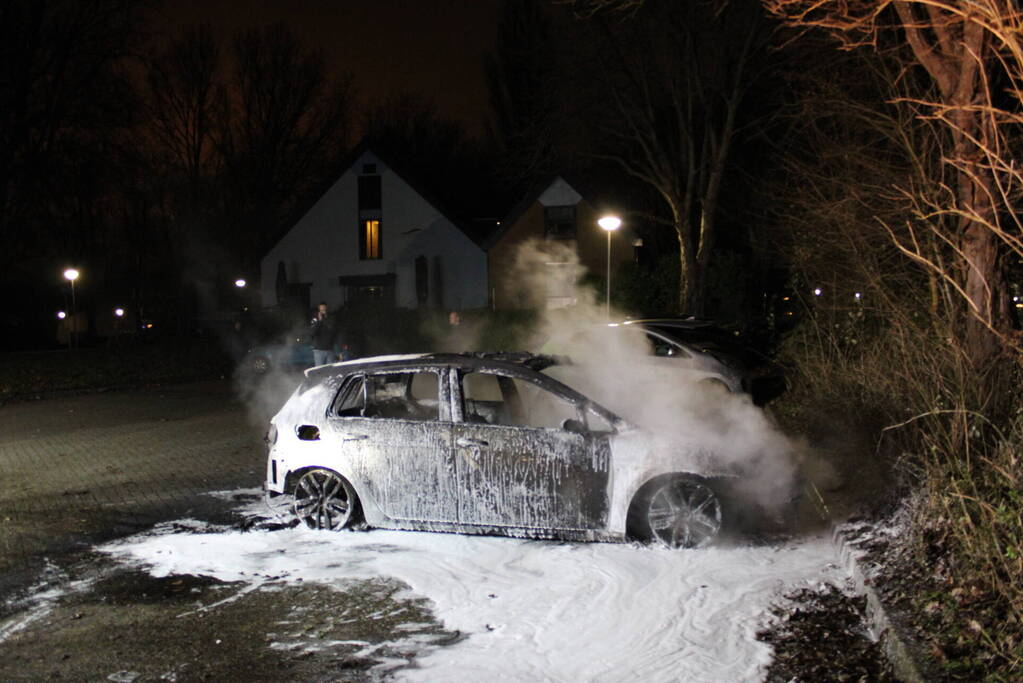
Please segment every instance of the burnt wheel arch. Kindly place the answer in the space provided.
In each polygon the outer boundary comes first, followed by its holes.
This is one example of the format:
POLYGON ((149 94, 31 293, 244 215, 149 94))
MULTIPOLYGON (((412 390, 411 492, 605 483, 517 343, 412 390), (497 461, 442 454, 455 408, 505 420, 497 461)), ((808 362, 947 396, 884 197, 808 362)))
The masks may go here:
POLYGON ((660 475, 648 481, 634 495, 629 507, 626 528, 628 538, 647 543, 661 543, 670 547, 687 548, 698 548, 714 543, 726 533, 734 528, 734 509, 723 492, 725 488, 720 481, 690 473, 678 472, 660 475), (708 494, 714 500, 710 503, 711 515, 718 521, 707 539, 697 538, 691 543, 683 539, 675 541, 668 540, 651 527, 649 512, 652 500, 662 501, 666 487, 671 487, 673 483, 681 484, 684 488, 698 496, 701 500, 706 499, 708 494))
POLYGON ((299 524, 303 523, 312 528, 326 528, 310 519, 310 515, 302 516, 297 506, 298 502, 304 498, 308 500, 309 487, 305 486, 300 492, 299 487, 303 485, 303 481, 312 481, 319 480, 322 484, 324 479, 332 479, 337 481, 341 488, 333 492, 341 495, 341 499, 347 504, 348 511, 346 516, 339 524, 326 527, 332 530, 349 529, 359 526, 363 519, 362 507, 360 497, 354 486, 342 475, 328 468, 312 466, 289 473, 285 481, 285 492, 290 496, 292 514, 299 524), (313 473, 321 473, 321 477, 315 477, 313 473))

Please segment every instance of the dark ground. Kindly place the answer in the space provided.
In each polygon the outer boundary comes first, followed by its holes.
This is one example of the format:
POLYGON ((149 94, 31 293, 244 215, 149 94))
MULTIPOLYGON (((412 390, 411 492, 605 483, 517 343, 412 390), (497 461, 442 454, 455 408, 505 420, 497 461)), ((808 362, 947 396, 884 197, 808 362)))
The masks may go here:
POLYGON ((816 591, 804 590, 786 596, 792 603, 777 606, 774 611, 775 625, 757 634, 759 639, 773 646, 776 658, 768 670, 767 683, 780 683, 803 681, 875 682, 884 683, 896 680, 878 644, 874 642, 865 627, 865 599, 846 596, 831 585, 816 591))

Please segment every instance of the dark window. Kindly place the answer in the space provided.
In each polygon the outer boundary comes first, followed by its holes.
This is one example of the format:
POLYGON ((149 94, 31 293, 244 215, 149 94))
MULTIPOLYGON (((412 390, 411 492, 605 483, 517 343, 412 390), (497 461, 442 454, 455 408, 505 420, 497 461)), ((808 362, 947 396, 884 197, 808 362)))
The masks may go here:
POLYGON ((377 219, 361 219, 360 224, 360 259, 365 260, 382 259, 382 252, 381 220, 377 219))
POLYGON ((340 391, 336 400, 335 407, 335 413, 339 416, 359 416, 363 415, 365 404, 365 379, 361 374, 350 378, 345 382, 340 391))
POLYGON ((466 373, 462 379, 462 390, 464 418, 467 422, 546 429, 560 429, 566 420, 579 418, 578 408, 572 403, 535 384, 516 378, 488 373, 466 373))
POLYGON ((427 259, 423 254, 415 258, 415 283, 418 305, 423 306, 427 303, 429 295, 429 282, 428 263, 427 259))
POLYGON ((367 163, 363 165, 363 174, 377 174, 377 168, 375 163, 367 163))
POLYGON ((370 210, 380 210, 382 206, 381 177, 378 175, 366 175, 358 177, 358 207, 360 212, 370 210))
POLYGON ((547 206, 544 210, 546 235, 548 239, 574 239, 576 236, 576 217, 575 206, 547 206))
POLYGON ((427 421, 437 421, 439 410, 439 390, 438 374, 430 371, 387 373, 354 378, 343 386, 337 401, 337 415, 343 417, 364 417, 427 421))

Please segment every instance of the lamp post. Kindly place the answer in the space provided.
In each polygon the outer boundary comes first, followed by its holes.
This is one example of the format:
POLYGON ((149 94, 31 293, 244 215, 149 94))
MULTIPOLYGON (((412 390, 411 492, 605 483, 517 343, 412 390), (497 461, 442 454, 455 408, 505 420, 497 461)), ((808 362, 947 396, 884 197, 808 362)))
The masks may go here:
POLYGON ((71 323, 69 327, 69 346, 76 345, 72 343, 76 331, 77 323, 76 313, 75 282, 78 278, 80 274, 78 270, 74 268, 69 268, 64 271, 63 275, 70 283, 72 296, 71 323))
POLYGON ((607 234, 607 252, 606 293, 606 318, 610 321, 610 303, 611 281, 611 233, 619 228, 621 224, 620 217, 613 215, 605 215, 598 220, 598 224, 607 234))

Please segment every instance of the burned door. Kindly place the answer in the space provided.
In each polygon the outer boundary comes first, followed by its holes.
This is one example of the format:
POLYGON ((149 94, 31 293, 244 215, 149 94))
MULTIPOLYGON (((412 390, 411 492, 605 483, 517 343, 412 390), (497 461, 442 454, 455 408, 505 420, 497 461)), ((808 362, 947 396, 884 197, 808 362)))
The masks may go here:
POLYGON ((459 521, 463 523, 534 528, 582 529, 599 528, 605 524, 607 508, 608 452, 606 440, 588 433, 579 406, 564 397, 526 380, 508 375, 474 372, 461 376, 461 419, 456 415, 452 433, 459 495, 459 521))
POLYGON ((446 369, 423 370, 368 374, 350 377, 342 387, 332 411, 331 426, 350 460, 352 469, 362 486, 384 514, 396 520, 457 522, 457 497, 451 449, 450 403, 446 369), (446 381, 439 381, 443 372, 446 381))

